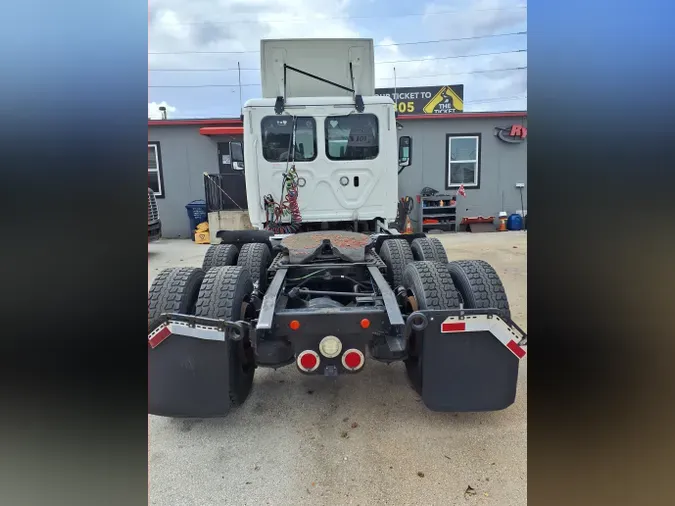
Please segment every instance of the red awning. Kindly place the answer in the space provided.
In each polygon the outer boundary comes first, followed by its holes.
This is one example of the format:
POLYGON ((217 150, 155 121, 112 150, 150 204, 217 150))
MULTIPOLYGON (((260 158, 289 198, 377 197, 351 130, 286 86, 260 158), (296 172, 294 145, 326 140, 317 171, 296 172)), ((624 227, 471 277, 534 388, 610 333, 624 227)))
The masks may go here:
POLYGON ((225 127, 204 127, 200 128, 200 135, 243 135, 243 126, 227 126, 225 127))

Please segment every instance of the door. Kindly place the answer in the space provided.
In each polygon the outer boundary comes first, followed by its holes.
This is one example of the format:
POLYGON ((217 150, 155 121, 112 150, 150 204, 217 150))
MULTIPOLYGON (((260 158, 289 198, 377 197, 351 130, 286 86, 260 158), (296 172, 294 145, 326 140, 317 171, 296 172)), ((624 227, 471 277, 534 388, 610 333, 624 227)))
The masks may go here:
POLYGON ((221 195, 221 210, 232 210, 247 209, 247 202, 244 169, 231 162, 230 149, 229 142, 218 142, 218 163, 222 190, 228 195, 221 195))

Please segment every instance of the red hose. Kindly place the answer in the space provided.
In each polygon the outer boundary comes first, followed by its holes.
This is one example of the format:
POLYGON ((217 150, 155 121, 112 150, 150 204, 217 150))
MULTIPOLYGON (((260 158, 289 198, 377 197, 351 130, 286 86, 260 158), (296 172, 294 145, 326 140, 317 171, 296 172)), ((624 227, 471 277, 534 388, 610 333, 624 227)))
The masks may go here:
POLYGON ((266 217, 267 221, 266 228, 276 233, 293 233, 297 231, 302 220, 298 202, 298 186, 297 177, 293 166, 289 174, 287 174, 287 182, 285 186, 286 194, 282 198, 282 203, 276 203, 270 194, 265 198, 266 209, 266 217), (290 223, 283 223, 282 220, 285 215, 290 215, 290 223))

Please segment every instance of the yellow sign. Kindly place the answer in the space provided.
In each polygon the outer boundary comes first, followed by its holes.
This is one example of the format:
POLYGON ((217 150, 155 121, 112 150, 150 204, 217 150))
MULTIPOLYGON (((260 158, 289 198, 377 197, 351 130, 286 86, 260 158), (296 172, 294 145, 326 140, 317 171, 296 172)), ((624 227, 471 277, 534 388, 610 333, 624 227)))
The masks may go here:
POLYGON ((429 114, 433 114, 438 107, 442 110, 438 112, 456 112, 454 111, 463 112, 463 100, 450 86, 443 86, 423 108, 424 113, 429 114))
POLYGON ((446 85, 442 86, 417 87, 399 88, 384 88, 375 90, 376 95, 388 96, 394 100, 397 113, 401 116, 412 115, 443 114, 463 112, 464 108, 463 99, 463 85, 446 85))

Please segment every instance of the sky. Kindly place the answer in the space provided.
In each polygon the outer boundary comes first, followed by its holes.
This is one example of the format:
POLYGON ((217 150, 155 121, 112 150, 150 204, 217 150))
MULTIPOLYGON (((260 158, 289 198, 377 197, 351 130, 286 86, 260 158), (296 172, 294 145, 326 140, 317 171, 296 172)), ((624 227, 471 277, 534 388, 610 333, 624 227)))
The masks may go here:
POLYGON ((393 87, 395 66, 397 88, 423 86, 464 84, 465 112, 527 110, 527 37, 527 3, 523 0, 446 0, 417 2, 398 0, 175 0, 149 0, 149 58, 148 116, 152 118, 160 118, 159 106, 166 106, 169 118, 198 118, 239 117, 240 110, 237 64, 241 66, 241 101, 261 97, 259 40, 269 38, 326 38, 357 37, 372 38, 375 44, 376 88, 393 87))

